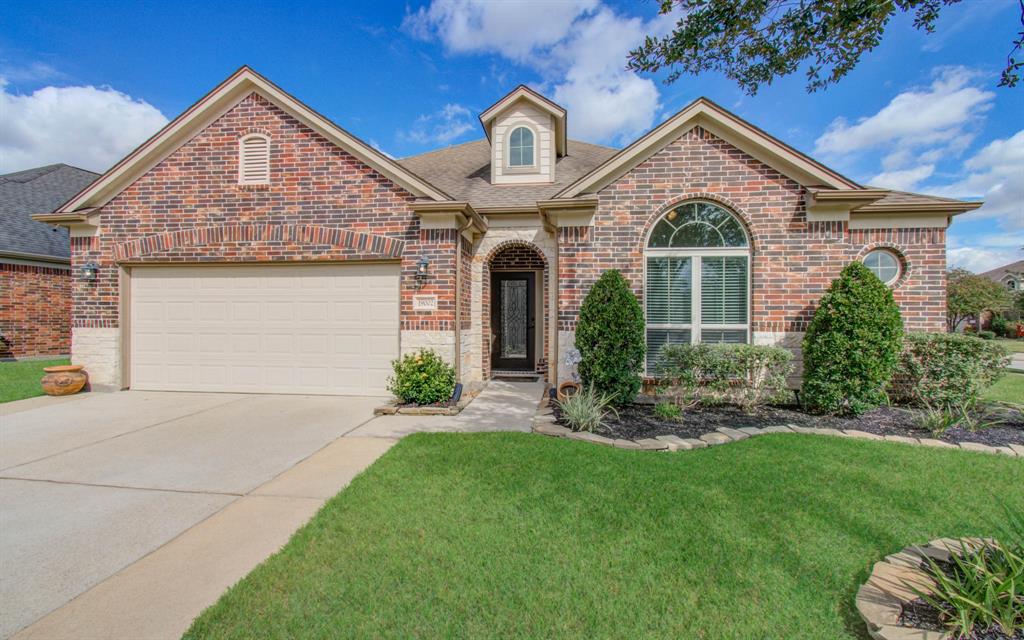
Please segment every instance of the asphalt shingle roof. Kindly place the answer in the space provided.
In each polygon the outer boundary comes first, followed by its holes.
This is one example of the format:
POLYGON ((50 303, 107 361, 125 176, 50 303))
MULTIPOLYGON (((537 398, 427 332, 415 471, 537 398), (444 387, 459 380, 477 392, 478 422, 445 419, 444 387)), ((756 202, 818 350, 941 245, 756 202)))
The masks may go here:
POLYGON ((958 204, 963 202, 962 200, 901 191, 891 190, 881 199, 858 208, 857 212, 868 212, 878 209, 886 209, 891 206, 906 205, 927 205, 958 204))
POLYGON ((1009 273, 1015 275, 1024 273, 1024 259, 1010 264, 1002 266, 992 270, 978 274, 987 277, 993 280, 999 281, 1003 276, 1009 273))
POLYGON ((495 185, 490 183, 490 143, 484 138, 399 160, 400 164, 458 200, 469 202, 474 208, 532 206, 539 200, 548 199, 617 153, 617 149, 571 140, 567 141, 567 154, 557 160, 555 172, 556 181, 552 183, 517 185, 495 185))
POLYGON ((54 227, 31 219, 30 215, 52 212, 96 179, 99 174, 63 164, 54 164, 4 175, 0 175, 0 252, 6 251, 66 258, 70 256, 68 229, 54 227))

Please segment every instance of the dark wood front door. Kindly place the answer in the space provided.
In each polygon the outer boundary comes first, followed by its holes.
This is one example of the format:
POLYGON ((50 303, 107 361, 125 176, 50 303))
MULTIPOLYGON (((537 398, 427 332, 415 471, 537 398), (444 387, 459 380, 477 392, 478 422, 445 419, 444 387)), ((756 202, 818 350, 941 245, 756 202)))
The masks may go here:
POLYGON ((535 272, 497 272, 492 274, 491 295, 492 370, 525 371, 535 371, 535 348, 536 322, 535 317, 535 272))

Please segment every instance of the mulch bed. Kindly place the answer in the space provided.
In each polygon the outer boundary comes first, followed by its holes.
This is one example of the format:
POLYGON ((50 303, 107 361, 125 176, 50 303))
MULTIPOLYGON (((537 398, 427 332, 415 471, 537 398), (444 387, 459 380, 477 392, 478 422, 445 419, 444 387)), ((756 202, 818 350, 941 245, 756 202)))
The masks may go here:
MULTIPOLYGON (((654 404, 637 403, 619 409, 617 417, 613 412, 608 415, 604 428, 597 431, 602 436, 635 440, 663 435, 674 435, 684 438, 697 438, 720 427, 764 427, 776 425, 791 425, 814 428, 854 429, 880 435, 894 435, 921 438, 936 438, 950 443, 973 442, 993 446, 1012 444, 1024 444, 1024 411, 1006 406, 991 404, 978 409, 972 414, 978 424, 989 426, 972 431, 959 427, 952 427, 939 437, 917 426, 918 409, 903 407, 881 407, 856 417, 819 416, 805 413, 796 406, 764 406, 749 415, 733 405, 697 407, 685 411, 679 420, 665 420, 654 414, 654 404)), ((558 416, 557 402, 554 415, 558 416)))
MULTIPOLYGON (((940 611, 920 598, 904 604, 899 621, 900 625, 912 628, 933 631, 942 631, 947 630, 940 617, 940 611)), ((962 640, 1024 640, 1024 630, 1015 631, 1013 635, 1007 635, 996 625, 985 629, 976 629, 968 636, 961 636, 962 640)))

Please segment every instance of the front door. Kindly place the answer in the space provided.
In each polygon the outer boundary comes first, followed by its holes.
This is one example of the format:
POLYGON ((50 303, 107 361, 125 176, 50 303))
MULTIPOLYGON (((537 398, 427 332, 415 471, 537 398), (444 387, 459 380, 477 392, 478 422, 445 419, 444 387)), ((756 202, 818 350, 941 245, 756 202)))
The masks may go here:
POLYGON ((535 272, 497 272, 492 274, 491 317, 492 345, 492 370, 523 371, 535 371, 535 272))

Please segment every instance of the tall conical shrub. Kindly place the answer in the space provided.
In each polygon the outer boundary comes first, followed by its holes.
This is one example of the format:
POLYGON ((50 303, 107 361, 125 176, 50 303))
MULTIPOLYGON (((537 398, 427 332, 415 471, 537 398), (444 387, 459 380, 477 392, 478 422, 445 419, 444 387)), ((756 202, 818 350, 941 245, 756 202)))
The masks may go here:
POLYGON ((645 355, 644 316, 640 303, 619 271, 609 269, 596 281, 586 296, 581 307, 575 337, 575 344, 580 353, 579 374, 585 387, 592 386, 597 393, 611 397, 613 403, 621 405, 633 401, 641 389, 641 374, 645 355))
POLYGON ((853 262, 846 267, 822 297, 803 341, 803 382, 801 401, 806 408, 819 413, 858 414, 885 402, 885 389, 891 378, 901 350, 904 333, 902 319, 891 290, 860 262, 853 262))

